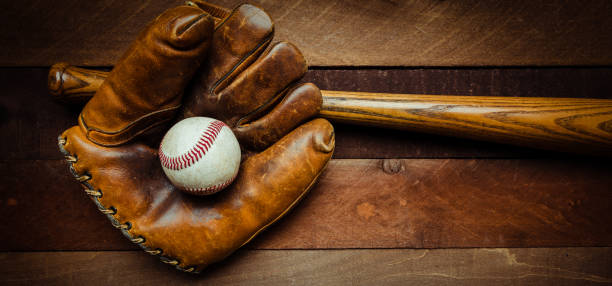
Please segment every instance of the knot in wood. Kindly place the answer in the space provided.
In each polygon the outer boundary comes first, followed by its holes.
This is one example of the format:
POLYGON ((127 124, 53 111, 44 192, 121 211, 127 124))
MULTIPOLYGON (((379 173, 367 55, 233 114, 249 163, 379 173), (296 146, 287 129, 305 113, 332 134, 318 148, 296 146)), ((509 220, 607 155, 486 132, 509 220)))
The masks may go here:
POLYGON ((388 174, 396 174, 405 169, 403 165, 402 160, 396 159, 384 159, 386 160, 382 160, 382 166, 383 172, 384 172, 388 174))

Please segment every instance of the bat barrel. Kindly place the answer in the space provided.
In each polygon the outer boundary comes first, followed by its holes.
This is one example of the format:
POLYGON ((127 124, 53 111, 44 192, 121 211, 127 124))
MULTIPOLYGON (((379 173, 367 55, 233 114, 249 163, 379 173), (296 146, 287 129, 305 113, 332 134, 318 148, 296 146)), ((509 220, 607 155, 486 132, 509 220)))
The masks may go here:
POLYGON ((342 122, 415 131, 441 135, 459 137, 559 151, 612 155, 612 100, 606 99, 498 97, 434 95, 418 95, 352 92, 341 91, 323 91, 323 104, 321 113, 323 117, 342 122))

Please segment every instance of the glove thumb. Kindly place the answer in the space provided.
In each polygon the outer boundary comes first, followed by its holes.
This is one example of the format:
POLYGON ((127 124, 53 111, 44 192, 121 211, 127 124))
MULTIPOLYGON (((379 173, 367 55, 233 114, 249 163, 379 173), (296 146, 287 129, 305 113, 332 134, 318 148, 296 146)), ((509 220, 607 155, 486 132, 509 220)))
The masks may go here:
POLYGON ((87 103, 79 117, 79 125, 90 141, 103 146, 116 146, 128 142, 140 134, 166 123, 173 118, 181 103, 183 90, 203 61, 211 41, 215 21, 209 14, 196 7, 180 6, 166 11, 149 24, 139 35, 122 57, 91 100, 87 103))

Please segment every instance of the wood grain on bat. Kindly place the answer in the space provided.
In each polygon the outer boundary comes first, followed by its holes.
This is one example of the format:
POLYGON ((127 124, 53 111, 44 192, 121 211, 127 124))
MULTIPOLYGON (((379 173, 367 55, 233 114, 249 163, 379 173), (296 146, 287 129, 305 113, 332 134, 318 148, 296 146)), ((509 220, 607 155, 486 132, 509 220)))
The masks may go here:
POLYGON ((581 146, 591 146, 590 151, 610 154, 612 150, 612 100, 603 99, 555 98, 493 97, 469 96, 387 94, 339 91, 322 91, 324 100, 321 115, 327 118, 345 122, 404 129, 422 132, 440 134, 550 149, 586 151, 580 150, 581 146))

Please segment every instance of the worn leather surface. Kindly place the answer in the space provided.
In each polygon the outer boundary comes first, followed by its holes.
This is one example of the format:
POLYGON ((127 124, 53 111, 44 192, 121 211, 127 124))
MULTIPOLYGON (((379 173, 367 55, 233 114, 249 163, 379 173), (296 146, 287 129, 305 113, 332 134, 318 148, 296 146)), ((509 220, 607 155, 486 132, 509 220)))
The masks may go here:
POLYGON ((263 10, 250 5, 241 5, 235 9, 216 27, 213 37, 214 49, 210 50, 209 58, 198 72, 186 92, 195 96, 186 97, 181 119, 203 113, 226 122, 234 131, 239 141, 256 149, 261 149, 275 141, 305 119, 317 115, 323 100, 317 87, 311 84, 303 84, 299 86, 289 86, 293 82, 299 80, 308 69, 303 56, 295 46, 286 42, 277 43, 268 48, 273 36, 273 22, 263 10), (284 95, 286 99, 274 110, 266 115, 260 116, 284 95), (284 117, 279 119, 279 112, 284 117))
POLYGON ((241 5, 221 20, 218 12, 212 17, 197 7, 179 7, 166 11, 142 32, 80 115, 78 125, 67 130, 59 138, 60 148, 66 156, 73 174, 83 185, 98 207, 129 239, 143 247, 148 253, 160 256, 161 260, 185 271, 195 272, 226 257, 285 214, 301 199, 314 184, 332 155, 335 143, 333 128, 325 119, 308 120, 320 110, 321 94, 317 87, 311 84, 295 85, 307 69, 299 50, 289 43, 279 43, 268 48, 273 32, 273 24, 267 14, 255 6, 241 5), (164 175, 157 154, 157 146, 169 124, 189 116, 206 116, 221 119, 234 130, 245 153, 237 179, 226 189, 214 195, 203 197, 192 196, 178 191, 164 175))
POLYGON ((203 60, 210 44, 214 22, 208 14, 197 8, 184 6, 163 13, 154 21, 139 36, 122 57, 95 95, 86 105, 79 118, 79 123, 90 140, 102 145, 113 146, 127 142, 139 134, 157 125, 172 119, 180 105, 184 88, 203 60), (155 78, 157 84, 142 84, 151 80, 155 78))

